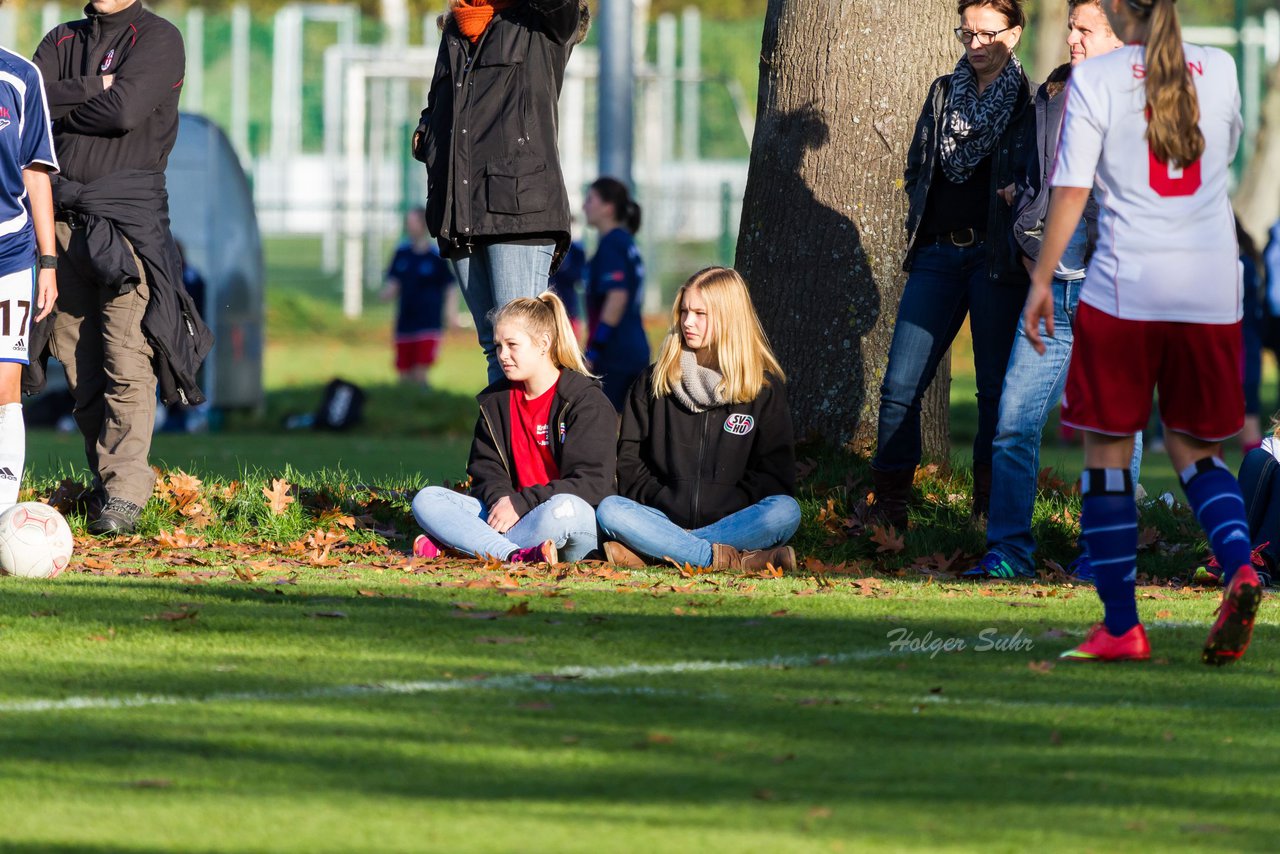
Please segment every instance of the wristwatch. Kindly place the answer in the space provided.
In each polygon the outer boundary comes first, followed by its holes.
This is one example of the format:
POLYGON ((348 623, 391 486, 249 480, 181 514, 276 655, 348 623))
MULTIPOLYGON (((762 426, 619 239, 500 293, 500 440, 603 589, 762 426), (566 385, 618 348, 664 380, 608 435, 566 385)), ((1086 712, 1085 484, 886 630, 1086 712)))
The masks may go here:
POLYGON ((57 269, 57 257, 54 255, 40 255, 38 259, 38 269, 57 269))

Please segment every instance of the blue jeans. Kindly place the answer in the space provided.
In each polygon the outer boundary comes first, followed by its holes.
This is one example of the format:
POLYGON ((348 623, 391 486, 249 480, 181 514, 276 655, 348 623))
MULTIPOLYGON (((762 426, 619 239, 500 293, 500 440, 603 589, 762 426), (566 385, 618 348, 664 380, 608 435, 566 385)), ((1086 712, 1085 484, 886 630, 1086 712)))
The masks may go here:
POLYGON ((921 460, 920 415, 922 398, 968 313, 970 319, 977 381, 978 426, 973 448, 974 463, 990 463, 992 455, 991 447, 996 429, 1000 393, 1018 321, 1026 296, 1026 288, 995 283, 987 277, 987 251, 984 244, 963 248, 942 244, 921 247, 916 256, 899 305, 880 401, 877 452, 872 465, 883 471, 912 470, 921 460))
POLYGON ((619 541, 639 554, 656 561, 670 559, 678 565, 709 566, 713 563, 713 543, 731 546, 740 550, 757 550, 781 545, 788 541, 798 528, 802 512, 795 498, 779 495, 767 497, 710 525, 694 530, 683 529, 658 510, 620 496, 604 498, 597 511, 597 521, 606 539, 619 541))
MULTIPOLYGON (((1041 333, 1046 349, 1043 356, 1037 353, 1023 334, 1022 321, 1018 322, 1017 335, 1009 361, 999 405, 998 427, 993 446, 992 488, 987 526, 988 550, 996 552, 1013 566, 1030 570, 1035 547, 1032 531, 1033 510, 1037 490, 1042 433, 1049 414, 1060 402, 1063 395, 1073 343, 1073 326, 1082 282, 1055 279, 1053 283, 1055 337, 1041 333)), ((1142 435, 1137 433, 1131 465, 1133 481, 1137 485, 1142 452, 1142 435)))
POLYGON ((497 360, 491 313, 517 298, 538 296, 547 288, 551 262, 555 251, 554 245, 499 244, 477 245, 471 252, 455 257, 452 262, 461 291, 474 321, 479 342, 487 358, 488 381, 491 385, 503 376, 497 360))
POLYGON ((577 496, 565 494, 556 495, 532 509, 504 534, 499 534, 486 523, 487 509, 478 499, 441 487, 431 486, 423 489, 414 498, 412 508, 415 520, 434 541, 464 553, 506 559, 514 550, 536 546, 548 540, 554 541, 562 560, 571 562, 581 560, 599 545, 595 513, 589 504, 577 496))

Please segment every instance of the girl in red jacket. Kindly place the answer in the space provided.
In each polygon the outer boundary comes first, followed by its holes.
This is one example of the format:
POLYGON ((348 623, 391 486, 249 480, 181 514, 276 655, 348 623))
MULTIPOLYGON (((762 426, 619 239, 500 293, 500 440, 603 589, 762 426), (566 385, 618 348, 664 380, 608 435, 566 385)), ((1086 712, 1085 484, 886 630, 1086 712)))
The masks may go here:
POLYGON ((795 473, 793 431, 781 368, 772 352, 741 275, 731 268, 712 267, 695 274, 681 288, 672 310, 672 323, 655 364, 634 383, 624 410, 618 452, 618 495, 603 500, 597 513, 609 561, 634 567, 661 560, 727 569, 775 567, 794 569, 794 550, 784 545, 799 526, 801 511, 793 495, 795 473))

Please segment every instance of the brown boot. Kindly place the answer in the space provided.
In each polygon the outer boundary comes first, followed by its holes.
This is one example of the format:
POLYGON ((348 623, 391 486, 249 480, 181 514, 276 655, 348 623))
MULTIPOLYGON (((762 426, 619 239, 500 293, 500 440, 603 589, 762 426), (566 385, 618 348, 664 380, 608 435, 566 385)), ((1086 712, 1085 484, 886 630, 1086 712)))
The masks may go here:
POLYGON ((908 502, 910 498, 915 472, 915 468, 898 471, 887 471, 878 469, 873 466, 872 472, 875 501, 870 507, 869 521, 874 524, 891 525, 900 532, 906 532, 908 524, 908 502))
POLYGON ((974 463, 973 465, 973 483, 974 481, 972 515, 974 519, 984 518, 988 515, 992 484, 992 463, 974 463))
POLYGON ((787 573, 795 572, 796 566, 796 558, 793 548, 789 546, 779 546, 774 548, 742 552, 740 560, 742 569, 752 571, 764 570, 770 565, 787 573))
POLYGON ((713 552, 712 568, 719 570, 743 570, 743 553, 734 547, 722 544, 712 544, 713 552))
POLYGON ((602 547, 606 557, 606 562, 615 566, 626 568, 640 568, 646 566, 646 562, 637 554, 622 543, 615 541, 606 541, 602 547))

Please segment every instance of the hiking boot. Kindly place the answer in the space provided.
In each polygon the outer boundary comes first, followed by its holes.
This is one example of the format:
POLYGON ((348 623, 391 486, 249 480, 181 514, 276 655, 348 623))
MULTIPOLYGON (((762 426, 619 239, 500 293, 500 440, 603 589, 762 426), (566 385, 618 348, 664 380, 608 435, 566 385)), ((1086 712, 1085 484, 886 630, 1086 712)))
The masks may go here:
POLYGON ((1262 598, 1262 585, 1254 568, 1246 564, 1236 571, 1218 609, 1218 616, 1209 633, 1202 655, 1202 663, 1219 666, 1232 663, 1242 657, 1249 645, 1256 615, 1262 598))
POLYGON ((988 514, 992 485, 992 463, 973 463, 973 501, 971 515, 976 520, 986 518, 988 514))
POLYGON ((508 555, 507 561, 513 563, 543 563, 554 564, 558 562, 558 551, 553 541, 547 540, 541 544, 517 550, 508 555))
POLYGON ((878 469, 873 466, 871 470, 873 479, 874 501, 869 508, 868 523, 895 527, 898 531, 906 533, 908 525, 908 504, 911 494, 915 472, 914 468, 897 471, 887 471, 878 469))
POLYGON ((138 505, 123 499, 108 498, 100 513, 88 523, 88 532, 96 536, 134 534, 142 508, 138 505))
POLYGON ((606 541, 602 547, 606 557, 606 562, 615 566, 626 568, 640 568, 647 565, 643 558, 619 541, 606 541))
POLYGON ((722 544, 712 544, 713 556, 711 568, 721 570, 742 570, 743 553, 731 546, 722 544))
POLYGON ((1139 623, 1119 637, 1110 634, 1103 623, 1097 623, 1091 629, 1084 642, 1078 646, 1060 654, 1060 658, 1068 661, 1091 662, 1104 662, 1148 660, 1150 656, 1150 648, 1144 627, 1139 623))
POLYGON ((1006 580, 1022 578, 1034 579, 1035 575, 1033 571, 1012 565, 998 553, 991 551, 986 554, 977 565, 961 574, 960 578, 968 580, 1006 580))
POLYGON ((796 558, 793 548, 789 546, 779 546, 773 548, 740 552, 740 566, 742 570, 756 571, 763 570, 770 566, 788 573, 796 571, 796 558))
POLYGON ((415 539, 413 543, 412 553, 414 557, 421 558, 434 559, 440 555, 441 550, 437 544, 426 534, 420 534, 415 539))

